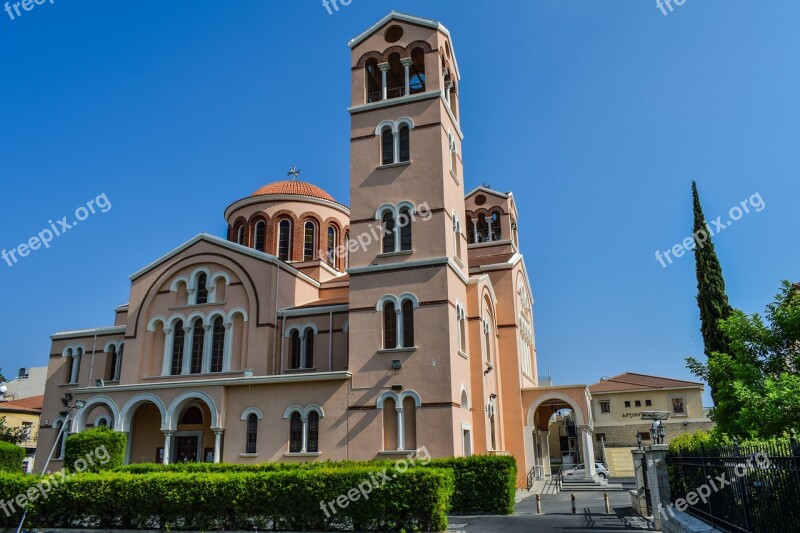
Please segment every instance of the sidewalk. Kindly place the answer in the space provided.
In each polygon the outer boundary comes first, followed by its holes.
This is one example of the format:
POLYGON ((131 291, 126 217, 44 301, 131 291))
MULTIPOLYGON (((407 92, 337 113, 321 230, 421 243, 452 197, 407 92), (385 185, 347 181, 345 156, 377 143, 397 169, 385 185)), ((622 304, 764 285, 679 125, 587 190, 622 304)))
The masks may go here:
POLYGON ((542 515, 537 514, 535 497, 531 496, 519 501, 515 507, 515 514, 508 516, 450 516, 448 532, 485 533, 501 532, 506 533, 540 531, 571 532, 580 531, 603 532, 617 532, 627 530, 653 531, 651 523, 632 514, 629 492, 625 491, 609 491, 612 514, 606 514, 602 492, 576 492, 577 514, 572 514, 570 493, 542 496, 542 515))

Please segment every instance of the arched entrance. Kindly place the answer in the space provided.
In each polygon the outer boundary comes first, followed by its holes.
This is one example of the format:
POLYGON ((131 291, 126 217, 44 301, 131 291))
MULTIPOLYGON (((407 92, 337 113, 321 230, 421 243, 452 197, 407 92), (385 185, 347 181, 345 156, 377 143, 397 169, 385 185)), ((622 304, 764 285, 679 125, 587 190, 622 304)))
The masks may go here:
POLYGON ((525 434, 526 444, 526 461, 529 472, 537 478, 541 478, 555 474, 560 466, 586 464, 588 477, 595 477, 593 434, 593 424, 591 412, 591 397, 587 388, 582 386, 550 387, 523 390, 523 403, 528 406, 525 434))
POLYGON ((165 438, 163 432, 166 428, 166 409, 160 398, 151 394, 139 394, 127 401, 120 413, 117 430, 127 433, 128 437, 128 443, 126 455, 126 464, 139 463, 163 462, 165 438))

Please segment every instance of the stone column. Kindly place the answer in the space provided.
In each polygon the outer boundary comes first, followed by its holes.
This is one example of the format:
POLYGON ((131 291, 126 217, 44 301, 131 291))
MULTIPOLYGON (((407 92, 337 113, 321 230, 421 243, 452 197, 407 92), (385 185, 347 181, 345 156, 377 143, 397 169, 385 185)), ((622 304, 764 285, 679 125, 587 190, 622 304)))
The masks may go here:
POLYGON ((184 334, 185 332, 184 345, 182 367, 181 374, 189 374, 191 366, 191 354, 193 335, 193 326, 184 324, 184 334))
POLYGON ((163 431, 165 438, 164 445, 164 449, 163 464, 168 465, 170 461, 171 452, 172 444, 172 440, 174 433, 173 431, 168 431, 163 431))
POLYGON ((473 231, 474 237, 473 241, 474 243, 478 243, 478 219, 472 219, 473 227, 473 231))
POLYGON ((378 65, 379 69, 381 70, 382 76, 382 100, 388 100, 388 91, 387 74, 390 67, 388 62, 386 63, 382 63, 378 65))
POLYGON ((302 436, 301 453, 307 453, 308 431, 308 417, 306 416, 301 417, 302 423, 302 436))
POLYGON ((593 442, 593 434, 592 429, 588 426, 581 426, 578 428, 581 432, 583 451, 583 459, 586 470, 587 477, 594 478, 596 477, 596 473, 593 442))
POLYGON ((662 505, 665 507, 669 505, 671 495, 666 460, 669 447, 666 444, 650 445, 646 450, 647 472, 648 482, 653 512, 654 524, 656 530, 661 530, 662 517, 659 511, 662 505))
POLYGON ((401 59, 401 62, 404 67, 405 71, 405 96, 411 95, 410 88, 410 66, 414 63, 410 57, 401 59))
POLYGON ((224 428, 214 428, 215 442, 214 452, 214 456, 213 460, 215 464, 221 463, 221 455, 222 437, 224 432, 224 428))
POLYGON ((170 375, 171 370, 171 366, 173 337, 173 328, 166 328, 162 331, 164 331, 165 335, 164 350, 163 354, 162 371, 162 376, 166 376, 170 375))
POLYGON ((403 413, 403 409, 402 405, 396 405, 397 417, 397 433, 398 451, 405 451, 404 442, 404 434, 403 413))

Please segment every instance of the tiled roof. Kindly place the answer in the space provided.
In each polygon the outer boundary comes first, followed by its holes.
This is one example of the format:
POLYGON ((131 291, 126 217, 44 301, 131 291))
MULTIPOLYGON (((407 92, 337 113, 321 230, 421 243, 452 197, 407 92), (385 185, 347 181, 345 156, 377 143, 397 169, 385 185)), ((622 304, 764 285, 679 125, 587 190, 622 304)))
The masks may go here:
POLYGON ((269 184, 256 191, 252 196, 277 195, 298 195, 316 198, 325 200, 335 202, 334 198, 328 193, 319 187, 306 182, 295 180, 287 180, 269 184))
POLYGON ((603 380, 589 387, 592 393, 642 390, 655 389, 661 389, 685 387, 702 387, 703 383, 687 381, 628 372, 614 377, 603 380))
POLYGON ((22 411, 41 412, 43 405, 43 395, 42 395, 0 403, 0 411, 22 411))
POLYGON ((324 286, 343 282, 349 282, 349 274, 345 274, 321 283, 322 287, 326 287, 324 286))
POLYGON ((343 297, 338 297, 318 300, 312 302, 291 308, 289 309, 305 309, 309 308, 331 306, 336 305, 349 304, 349 299, 348 295, 343 297))

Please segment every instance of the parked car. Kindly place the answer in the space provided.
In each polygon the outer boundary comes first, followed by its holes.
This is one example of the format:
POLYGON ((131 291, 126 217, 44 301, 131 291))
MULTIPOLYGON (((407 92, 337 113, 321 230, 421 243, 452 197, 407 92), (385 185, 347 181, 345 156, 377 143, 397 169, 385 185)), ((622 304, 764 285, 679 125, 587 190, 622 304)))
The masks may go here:
MULTIPOLYGON (((581 464, 571 469, 569 469, 564 472, 564 476, 585 477, 587 473, 586 472, 585 464, 581 464)), ((597 475, 607 480, 610 476, 610 472, 606 466, 600 463, 595 463, 595 468, 597 475)))

